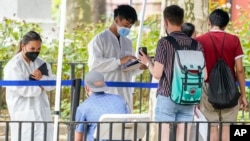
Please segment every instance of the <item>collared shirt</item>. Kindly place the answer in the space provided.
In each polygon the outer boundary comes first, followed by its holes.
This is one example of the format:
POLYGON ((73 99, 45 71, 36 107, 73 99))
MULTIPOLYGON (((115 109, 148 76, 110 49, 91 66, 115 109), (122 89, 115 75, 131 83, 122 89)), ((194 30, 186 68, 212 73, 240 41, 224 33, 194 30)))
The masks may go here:
POLYGON ((235 35, 227 33, 221 30, 211 30, 209 32, 197 37, 196 39, 201 43, 204 49, 204 53, 207 72, 208 76, 205 82, 209 82, 208 79, 210 75, 210 73, 219 56, 223 59, 230 68, 234 75, 236 80, 235 67, 235 60, 236 60, 243 57, 243 52, 239 38, 235 35), (215 48, 216 49, 218 54, 216 54, 215 48), (212 37, 212 41, 210 37, 210 35, 212 37), (214 45, 213 43, 214 40, 214 45), (222 48, 223 46, 223 50, 222 48))
MULTIPOLYGON (((124 114, 128 113, 127 105, 126 104, 123 98, 119 95, 103 93, 94 93, 87 98, 84 102, 79 105, 76 112, 76 116, 75 118, 76 122, 92 121, 94 122, 99 121, 99 118, 104 114, 124 114)), ((96 123, 89 123, 87 126, 87 140, 90 141, 94 141, 94 139, 93 135, 96 128, 96 123)), ((76 127, 76 132, 84 132, 84 124, 78 124, 76 127)))
MULTIPOLYGON (((155 60, 156 61, 164 65, 163 69, 163 73, 161 78, 160 79, 157 91, 157 95, 158 94, 165 96, 169 96, 171 89, 172 70, 173 66, 175 51, 174 47, 170 43, 165 37, 162 37, 158 42, 156 51, 155 60)), ((182 49, 187 49, 187 47, 191 46, 192 40, 192 39, 183 33, 181 32, 173 32, 169 35, 176 39, 180 46, 181 47, 185 47, 182 49)), ((197 51, 198 50, 202 50, 202 48, 201 44, 198 43, 197 51)))

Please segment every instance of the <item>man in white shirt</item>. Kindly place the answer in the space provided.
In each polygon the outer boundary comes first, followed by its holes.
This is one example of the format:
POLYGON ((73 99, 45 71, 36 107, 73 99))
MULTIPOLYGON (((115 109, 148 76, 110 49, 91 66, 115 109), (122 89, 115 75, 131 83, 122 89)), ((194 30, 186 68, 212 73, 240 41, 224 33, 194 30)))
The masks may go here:
MULTIPOLYGON (((137 20, 137 16, 136 12, 134 8, 128 5, 119 5, 114 11, 114 20, 111 26, 107 29, 98 34, 92 39, 88 45, 88 54, 89 52, 88 65, 90 70, 95 70, 101 72, 104 76, 106 81, 117 82, 131 82, 133 75, 142 73, 142 70, 148 68, 144 65, 141 65, 140 70, 139 68, 134 70, 128 71, 123 71, 126 64, 132 60, 137 59, 134 55, 134 53, 131 40, 127 36, 129 33, 131 28, 137 20)), ((124 98, 128 105, 130 111, 132 114, 133 108, 132 89, 125 87, 110 87, 107 93, 120 94, 124 98)))

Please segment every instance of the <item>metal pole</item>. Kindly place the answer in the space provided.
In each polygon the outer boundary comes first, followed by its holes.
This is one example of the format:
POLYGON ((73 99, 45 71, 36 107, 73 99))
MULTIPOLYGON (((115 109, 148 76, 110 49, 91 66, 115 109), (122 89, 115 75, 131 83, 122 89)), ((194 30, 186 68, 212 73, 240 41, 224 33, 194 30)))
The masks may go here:
MULTIPOLYGON (((2 96, 3 98, 2 93, 2 86, 0 86, 0 118, 1 116, 3 104, 2 106, 2 96)), ((2 63, 3 63, 1 60, 0 65, 0 78, 2 81, 2 69, 3 71, 2 67, 2 63)))
POLYGON ((56 88, 55 104, 54 117, 54 124, 53 141, 58 141, 58 123, 60 111, 60 104, 61 84, 62 66, 63 53, 64 43, 64 37, 65 23, 66 5, 66 1, 68 0, 62 0, 61 8, 60 27, 59 43, 57 67, 57 71, 56 88))
POLYGON ((138 53, 138 49, 140 46, 141 39, 142 33, 143 28, 144 18, 146 7, 147 0, 144 0, 143 3, 142 14, 141 15, 140 24, 139 28, 140 27, 139 29, 137 41, 136 50, 136 54, 135 55, 139 54, 138 53))
MULTIPOLYGON (((73 80, 75 79, 75 64, 74 63, 70 63, 70 71, 71 75, 70 79, 73 80)), ((70 97, 72 98, 74 94, 74 87, 72 83, 71 92, 70 90, 71 94, 70 97)), ((72 107, 72 102, 69 104, 71 104, 70 107, 72 107)), ((74 81, 73 82, 74 84, 74 81)))
MULTIPOLYGON (((135 56, 137 56, 139 47, 140 47, 140 45, 142 33, 143 28, 144 18, 146 8, 146 4, 147 0, 144 0, 143 3, 142 14, 141 15, 140 24, 139 28, 140 27, 139 29, 137 41, 136 49, 135 56)), ((135 76, 132 77, 132 82, 135 82, 135 76)))
POLYGON ((129 0, 129 5, 132 5, 132 0, 129 0))
MULTIPOLYGON (((71 106, 70 121, 75 121, 75 118, 76 110, 79 104, 80 95, 81 87, 81 79, 76 79, 74 80, 73 81, 72 86, 73 90, 73 94, 71 98, 71 106)), ((75 125, 71 123, 70 124, 68 128, 69 129, 68 132, 68 141, 74 141, 74 133, 75 125)))
MULTIPOLYGON (((162 13, 161 15, 161 24, 160 33, 160 37, 158 38, 160 38, 166 35, 166 33, 164 25, 164 18, 162 13)), ((162 0, 161 5, 161 14, 165 8, 166 6, 166 0, 162 0)))

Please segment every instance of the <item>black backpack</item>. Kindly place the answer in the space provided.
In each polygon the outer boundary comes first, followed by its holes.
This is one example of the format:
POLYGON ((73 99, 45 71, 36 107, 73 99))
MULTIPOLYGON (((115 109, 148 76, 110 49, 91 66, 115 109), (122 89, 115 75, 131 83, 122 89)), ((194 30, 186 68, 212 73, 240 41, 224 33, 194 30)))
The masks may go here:
POLYGON ((210 73, 209 78, 209 83, 207 95, 208 95, 208 101, 212 104, 214 108, 219 109, 230 108, 235 106, 238 104, 238 100, 240 96, 240 94, 235 80, 232 72, 225 62, 222 58, 222 56, 224 45, 225 35, 224 33, 224 37, 222 47, 221 55, 219 55, 219 53, 216 48, 215 44, 211 36, 211 35, 208 34, 211 39, 212 42, 216 53, 217 59, 217 60, 210 73))

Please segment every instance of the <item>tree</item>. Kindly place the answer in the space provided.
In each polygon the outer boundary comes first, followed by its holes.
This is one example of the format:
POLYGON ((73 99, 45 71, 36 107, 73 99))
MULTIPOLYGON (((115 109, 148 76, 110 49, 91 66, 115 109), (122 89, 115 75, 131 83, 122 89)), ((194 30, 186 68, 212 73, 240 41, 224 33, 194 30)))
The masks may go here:
POLYGON ((100 22, 104 22, 105 21, 106 5, 106 1, 104 0, 67 0, 67 4, 66 21, 66 29, 71 30, 76 27, 78 27, 84 23, 92 23, 90 22, 96 23, 102 21, 100 22))
POLYGON ((70 30, 79 25, 83 23, 84 22, 91 22, 91 10, 90 1, 92 0, 67 0, 66 18, 66 29, 68 29, 70 30))
POLYGON ((101 22, 99 21, 103 22, 105 21, 106 5, 106 1, 104 0, 92 0, 91 7, 91 21, 95 23, 97 22, 101 22))

